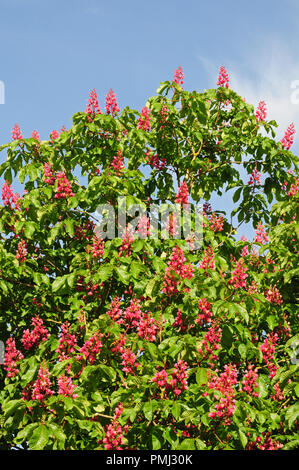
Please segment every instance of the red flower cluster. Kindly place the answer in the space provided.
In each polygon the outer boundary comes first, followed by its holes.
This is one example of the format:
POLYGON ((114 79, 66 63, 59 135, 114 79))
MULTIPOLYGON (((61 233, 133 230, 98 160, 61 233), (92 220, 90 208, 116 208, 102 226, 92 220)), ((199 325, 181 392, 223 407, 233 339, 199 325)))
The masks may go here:
POLYGON ((107 114, 111 114, 113 117, 121 110, 119 109, 117 101, 116 96, 112 89, 110 89, 106 96, 106 103, 105 107, 107 114))
POLYGON ((168 385, 168 377, 167 373, 165 369, 160 370, 162 371, 158 371, 152 379, 152 380, 154 383, 155 381, 159 388, 164 388, 166 389, 168 385))
POLYGON ((32 324, 34 327, 32 331, 29 331, 29 329, 26 329, 23 333, 23 335, 21 341, 23 345, 26 350, 30 349, 33 346, 38 346, 42 341, 46 341, 50 335, 50 334, 47 328, 45 328, 43 324, 43 320, 37 316, 33 318, 32 319, 32 324))
POLYGON ((214 390, 214 398, 216 398, 218 402, 215 406, 215 411, 209 412, 209 417, 216 419, 218 418, 225 421, 222 423, 225 425, 230 425, 232 416, 234 412, 235 408, 235 386, 237 383, 237 371, 236 366, 231 365, 224 365, 224 372, 219 376, 214 376, 211 381, 207 383, 208 388, 214 390), (220 392, 220 394, 216 392, 220 392))
POLYGON ((83 360, 83 356, 87 362, 93 365, 95 361, 97 356, 100 352, 103 346, 101 340, 102 334, 97 332, 90 339, 86 341, 82 347, 80 349, 81 356, 78 356, 78 360, 83 360))
POLYGON ((150 121, 151 113, 149 109, 146 106, 141 109, 141 115, 138 120, 138 128, 143 130, 145 131, 149 131, 151 130, 151 126, 150 121))
POLYGON ((204 252, 203 257, 199 265, 199 269, 203 269, 206 271, 209 269, 215 269, 215 262, 214 253, 212 247, 209 246, 204 252))
POLYGON ((137 230, 136 230, 138 234, 139 234, 141 238, 147 238, 150 234, 150 220, 145 214, 141 216, 138 223, 137 230))
POLYGON ((44 179, 45 183, 50 184, 48 185, 53 185, 55 182, 56 178, 55 173, 54 174, 51 166, 49 163, 45 163, 44 166, 44 179))
POLYGON ((202 325, 205 323, 210 323, 212 316, 211 308, 211 304, 204 298, 200 299, 199 298, 198 307, 201 313, 199 313, 197 318, 196 318, 195 322, 200 324, 202 325))
POLYGON ((224 218, 221 216, 217 217, 217 215, 213 212, 210 217, 210 228, 214 233, 219 232, 223 230, 224 218))
POLYGON ((122 369, 125 373, 130 374, 130 373, 134 375, 136 370, 139 366, 140 364, 135 360, 137 359, 135 354, 127 347, 125 347, 126 342, 126 338, 124 335, 120 335, 120 337, 115 341, 113 346, 111 350, 112 350, 113 353, 118 353, 121 355, 121 359, 122 369))
POLYGON ((217 83, 217 87, 218 86, 229 88, 229 76, 227 72, 225 67, 223 66, 221 66, 219 71, 219 75, 217 83))
POLYGON ((241 288, 246 289, 247 285, 245 280, 248 276, 246 273, 247 269, 248 269, 244 263, 244 259, 240 258, 238 262, 236 262, 236 266, 234 270, 232 272, 232 277, 228 282, 228 284, 233 285, 234 289, 236 289, 241 288))
POLYGON ((184 82, 184 74, 181 66, 179 66, 174 72, 174 77, 173 82, 177 84, 182 87, 182 86, 184 82))
POLYGON ((181 204, 181 205, 190 203, 189 202, 189 191, 186 182, 183 182, 180 187, 177 195, 175 201, 177 204, 181 204))
POLYGON ((168 378, 168 374, 164 367, 160 372, 159 370, 151 380, 156 383, 160 389, 163 389, 171 391, 177 396, 187 389, 187 363, 180 359, 174 365, 173 371, 172 371, 170 380, 168 378))
POLYGON ((281 295, 276 286, 270 286, 270 288, 266 290, 265 296, 268 301, 273 304, 281 305, 283 303, 283 299, 281 295))
POLYGON ((63 172, 58 172, 56 176, 57 183, 57 187, 56 191, 55 198, 60 199, 74 196, 75 195, 72 191, 71 184, 66 177, 65 173, 63 172))
POLYGON ((283 146, 286 150, 289 150, 293 143, 294 139, 295 130, 294 125, 292 122, 287 129, 284 136, 281 141, 281 142, 283 146))
POLYGON ((86 114, 92 115, 97 114, 101 114, 101 112, 99 106, 97 94, 95 89, 94 89, 89 93, 89 97, 87 105, 85 111, 86 114))
MULTIPOLYGON (((200 348, 199 347, 198 351, 204 358, 208 358, 213 361, 217 359, 217 355, 216 353, 220 348, 221 337, 222 329, 217 326, 217 324, 212 322, 212 324, 205 335, 200 348)), ((213 369, 214 363, 212 362, 211 361, 210 365, 213 369)))
POLYGON ((275 394, 271 395, 271 399, 275 401, 283 401, 285 398, 284 392, 280 389, 279 384, 280 383, 275 383, 273 387, 274 389, 274 393, 275 394))
POLYGON ((159 329, 159 326, 157 321, 149 314, 143 314, 143 315, 140 319, 137 329, 138 336, 152 342, 156 340, 156 335, 159 329))
POLYGON ((34 130, 31 135, 31 138, 36 139, 34 140, 40 141, 40 134, 35 130, 34 130))
POLYGON ((240 391, 246 392, 247 393, 252 396, 256 397, 260 396, 256 390, 258 386, 257 379, 258 381, 258 376, 257 369, 252 366, 251 363, 245 371, 244 375, 243 380, 240 385, 240 391))
POLYGON ((70 396, 72 398, 77 398, 79 394, 75 394, 74 391, 76 387, 78 386, 73 384, 71 377, 67 376, 63 374, 58 377, 58 385, 59 389, 58 390, 58 394, 60 394, 66 397, 70 396))
POLYGON ((53 171, 50 164, 45 162, 44 167, 44 180, 46 184, 53 185, 57 180, 57 186, 56 193, 54 197, 57 199, 60 199, 74 196, 75 195, 72 191, 71 183, 68 180, 64 172, 57 172, 57 174, 53 171))
POLYGON ((56 351, 59 357, 60 362, 61 361, 67 359, 75 352, 75 349, 77 345, 77 341, 75 335, 73 335, 69 333, 70 325, 67 321, 61 326, 61 334, 58 347, 56 351))
POLYGON ((15 256, 17 260, 21 263, 25 261, 26 261, 27 257, 27 245, 25 241, 23 240, 21 240, 18 244, 17 253, 16 251, 16 256, 15 256))
POLYGON ((165 228, 170 237, 174 237, 174 236, 178 235, 178 223, 177 219, 173 213, 170 213, 166 220, 166 224, 165 228))
POLYGON ((267 115, 266 104, 264 101, 260 101, 259 103, 255 114, 257 122, 265 121, 267 115))
POLYGON ((137 359, 135 354, 128 348, 122 348, 121 353, 121 357, 122 361, 121 363, 123 367, 122 370, 126 373, 135 375, 136 370, 139 366, 140 364, 135 360, 137 359))
POLYGON ((50 396, 54 394, 54 392, 51 388, 52 385, 49 377, 50 375, 48 370, 46 366, 45 365, 41 365, 39 370, 37 379, 34 384, 33 386, 32 393, 32 400, 36 400, 41 401, 50 396))
POLYGON ((254 187, 255 186, 261 186, 261 173, 257 171, 256 167, 252 172, 249 180, 248 184, 254 187))
POLYGON ((261 450, 277 450, 283 447, 283 444, 279 443, 278 442, 273 440, 270 436, 270 432, 268 432, 264 438, 264 433, 262 433, 262 437, 258 436, 255 440, 256 441, 250 442, 248 443, 246 449, 248 450, 252 450, 256 449, 261 450))
POLYGON ((75 226, 74 231, 74 239, 76 240, 89 239, 91 238, 94 231, 95 225, 92 221, 88 221, 82 226, 75 226))
POLYGON ((117 154, 113 159, 110 165, 116 172, 116 173, 118 177, 121 173, 121 171, 125 168, 123 162, 124 158, 121 150, 120 149, 117 153, 117 154))
POLYGON ((103 440, 98 441, 98 444, 104 444, 106 450, 123 450, 124 438, 123 434, 127 432, 128 428, 127 425, 123 427, 119 424, 118 420, 121 415, 123 411, 123 406, 121 402, 115 410, 115 413, 112 420, 112 423, 106 426, 105 436, 103 440))
POLYGON ((93 238, 92 252, 92 256, 97 259, 99 259, 103 257, 104 251, 104 241, 101 239, 96 235, 93 238))
POLYGON ((180 395, 181 393, 187 389, 187 363, 180 359, 174 365, 173 371, 171 375, 171 379, 169 384, 173 391, 176 396, 180 395))
POLYGON ((273 362, 274 362, 274 357, 276 346, 278 339, 278 334, 276 333, 270 333, 272 334, 268 334, 266 338, 260 346, 260 349, 263 355, 263 359, 267 366, 269 371, 269 376, 271 380, 276 374, 276 372, 278 368, 273 362))
POLYGON ((16 366, 17 366, 17 362, 23 359, 24 357, 22 353, 16 348, 15 341, 13 338, 8 338, 7 342, 6 340, 6 345, 4 359, 4 368, 7 372, 7 377, 13 377, 18 374, 19 370, 16 366))
POLYGON ((186 331, 188 327, 187 326, 184 321, 182 317, 182 313, 180 309, 178 309, 176 318, 172 325, 173 327, 177 327, 182 331, 186 331))
POLYGON ((177 246, 175 246, 172 251, 172 255, 165 272, 162 292, 168 295, 172 295, 178 292, 178 285, 180 280, 186 279, 191 279, 194 275, 194 267, 189 263, 185 265, 186 259, 182 250, 182 249, 177 246))
POLYGON ((12 130, 12 139, 15 140, 22 140, 23 138, 21 130, 18 124, 15 124, 12 130))
POLYGON ((269 241, 269 238, 267 234, 264 229, 264 225, 263 225, 259 222, 256 229, 255 230, 256 235, 254 239, 254 242, 263 244, 269 241))
POLYGON ((120 298, 119 297, 115 297, 112 301, 109 309, 107 312, 111 319, 117 323, 121 323, 122 322, 121 318, 123 314, 123 310, 120 308, 121 302, 120 298))
POLYGON ((295 182, 291 184, 290 191, 286 194, 289 196, 296 196, 297 193, 299 189, 299 178, 295 178, 295 182))
POLYGON ((138 327, 140 321, 144 314, 143 313, 141 309, 140 300, 136 298, 133 298, 130 303, 129 308, 128 306, 124 312, 124 315, 122 323, 129 327, 138 327))
POLYGON ((154 154, 148 150, 147 150, 145 156, 146 161, 147 161, 152 168, 155 168, 159 170, 159 171, 163 169, 166 164, 166 160, 164 158, 160 158, 156 155, 158 154, 154 155, 154 154))
POLYGON ((18 193, 14 193, 12 187, 7 179, 2 186, 2 199, 4 206, 9 206, 10 209, 13 209, 12 204, 14 204, 15 208, 15 209, 20 210, 19 203, 20 196, 18 193))
POLYGON ((50 134, 50 136, 52 143, 58 138, 59 138, 59 132, 57 130, 53 130, 50 134))

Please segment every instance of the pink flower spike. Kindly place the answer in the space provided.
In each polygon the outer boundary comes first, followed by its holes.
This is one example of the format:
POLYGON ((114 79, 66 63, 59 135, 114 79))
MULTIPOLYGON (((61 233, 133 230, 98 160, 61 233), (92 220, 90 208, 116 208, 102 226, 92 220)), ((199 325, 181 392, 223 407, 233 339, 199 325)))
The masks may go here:
POLYGON ((23 138, 21 130, 18 124, 15 124, 12 130, 12 139, 15 140, 22 140, 23 138))
POLYGON ((267 114, 266 105, 264 101, 260 101, 257 108, 255 115, 257 120, 257 122, 261 122, 265 121, 267 114))
POLYGON ((114 117, 120 110, 117 103, 116 96, 112 89, 110 89, 106 96, 106 106, 105 106, 107 114, 111 114, 114 117))
POLYGON ((34 130, 31 135, 31 138, 35 138, 33 139, 40 141, 40 134, 35 130, 34 130))
POLYGON ((182 86, 184 82, 184 74, 181 66, 174 71, 174 77, 173 82, 177 84, 182 87, 182 86))
POLYGON ((91 115, 97 114, 101 114, 100 107, 99 109, 98 97, 95 89, 94 89, 89 93, 89 97, 87 105, 85 111, 86 114, 91 115))
POLYGON ((289 150, 292 145, 294 141, 294 136, 295 132, 294 123, 291 123, 287 129, 284 136, 281 141, 281 142, 283 146, 286 150, 289 150))
POLYGON ((227 72, 225 67, 223 66, 221 66, 219 71, 219 75, 218 79, 217 86, 226 87, 224 88, 229 88, 229 76, 227 72))

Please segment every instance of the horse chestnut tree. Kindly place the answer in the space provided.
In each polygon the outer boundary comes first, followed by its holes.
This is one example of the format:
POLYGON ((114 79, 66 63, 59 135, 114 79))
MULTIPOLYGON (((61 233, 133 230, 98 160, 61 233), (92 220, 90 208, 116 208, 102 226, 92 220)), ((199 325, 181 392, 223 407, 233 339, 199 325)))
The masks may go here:
POLYGON ((0 168, 3 177, 0 231, 0 338, 6 350, 0 370, 1 393, 0 444, 1 449, 126 449, 265 450, 298 448, 299 385, 297 381, 298 315, 296 300, 298 285, 298 226, 296 222, 298 182, 297 159, 290 151, 295 131, 292 123, 280 141, 275 138, 276 121, 266 121, 266 104, 261 101, 256 110, 230 88, 226 69, 221 67, 216 88, 199 93, 183 90, 184 73, 179 66, 173 80, 164 82, 139 112, 128 107, 120 111, 114 91, 107 92, 105 108, 101 112, 96 91, 91 91, 85 111, 74 114, 72 128, 51 132, 49 141, 41 141, 37 131, 25 139, 19 126, 15 124, 12 142, 0 148, 8 156, 0 168), (158 237, 150 237, 152 221, 147 210, 150 204, 161 206, 174 203, 188 210, 203 203, 202 218, 203 235, 201 247, 195 247, 192 237, 182 238, 177 235, 180 219, 172 214, 166 219, 169 237, 162 237, 163 223, 158 221, 158 237), (104 204, 118 214, 120 201, 124 201, 129 215, 121 237, 99 238, 97 207, 104 204), (212 207, 211 196, 232 191, 232 213, 222 207, 212 207), (239 236, 242 224, 252 224, 256 236, 251 240, 239 236), (134 232, 132 226, 135 204, 146 208, 134 232), (22 197, 12 189, 13 178, 18 178, 24 189, 22 197))

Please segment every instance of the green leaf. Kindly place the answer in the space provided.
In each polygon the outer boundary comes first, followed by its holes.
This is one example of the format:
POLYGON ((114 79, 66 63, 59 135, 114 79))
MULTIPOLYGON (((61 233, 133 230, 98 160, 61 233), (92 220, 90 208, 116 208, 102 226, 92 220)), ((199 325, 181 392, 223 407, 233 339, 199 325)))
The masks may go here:
POLYGON ((266 377, 262 375, 260 375, 258 381, 258 393, 260 398, 264 398, 268 396, 268 385, 269 387, 268 381, 266 377))
POLYGON ((26 222, 25 226, 24 227, 24 234, 26 238, 31 239, 34 233, 36 228, 34 223, 32 222, 26 222))
POLYGON ((172 413, 175 419, 178 420, 181 414, 181 407, 180 403, 176 402, 175 402, 172 408, 172 413))
POLYGON ((297 419, 298 419, 299 415, 299 403, 297 403, 289 407, 286 413, 285 418, 288 423, 288 424, 291 428, 297 419))
POLYGON ((199 368, 196 373, 196 380, 197 384, 201 386, 202 385, 207 383, 207 370, 204 368, 199 368))
POLYGON ((26 406, 26 405, 23 399, 18 399, 16 400, 12 400, 2 405, 2 408, 4 412, 5 418, 7 418, 13 414, 18 408, 25 408, 26 406))
POLYGON ((18 433, 15 439, 15 441, 18 445, 26 440, 27 442, 30 438, 34 429, 40 425, 37 423, 30 423, 21 430, 18 433))
POLYGON ((245 344, 241 344, 238 346, 238 350, 240 355, 242 359, 245 359, 246 357, 247 349, 245 344))
POLYGON ((101 364, 97 367, 98 371, 99 371, 111 381, 115 381, 116 377, 116 373, 114 369, 110 367, 103 364, 101 364))
POLYGON ((142 239, 138 239, 134 241, 132 246, 133 252, 137 253, 138 252, 142 250, 143 250, 145 242, 146 241, 142 239))
POLYGON ((57 292, 65 285, 66 281, 66 276, 60 276, 62 277, 57 277, 52 284, 52 290, 53 292, 57 292))
POLYGON ((188 438, 182 441, 178 448, 178 450, 196 450, 195 441, 194 439, 188 438))
POLYGON ((152 421, 153 415, 153 406, 151 401, 147 402, 146 402, 143 407, 143 411, 144 415, 147 420, 152 421))
POLYGON ((74 224, 76 222, 72 219, 66 219, 65 222, 65 227, 68 234, 72 237, 74 236, 74 224))
POLYGON ((236 202, 240 199, 241 192, 243 188, 241 187, 239 187, 235 192, 233 196, 233 202, 237 203, 236 202))
POLYGON ((130 275, 124 267, 115 267, 115 272, 117 273, 118 277, 123 284, 128 284, 130 279, 130 275))
POLYGON ((274 315, 271 315, 267 317, 266 320, 269 326, 270 330, 272 330, 278 325, 278 321, 274 315))
POLYGON ((34 429, 34 430, 29 440, 29 446, 31 450, 40 450, 44 449, 44 448, 48 442, 50 435, 48 427, 44 424, 43 424, 34 429))
POLYGON ((51 433, 58 442, 58 448, 60 449, 64 449, 64 445, 66 438, 66 436, 61 426, 56 425, 58 424, 52 423, 47 423, 47 426, 51 432, 51 433))
POLYGON ((248 440, 245 433, 240 429, 238 430, 240 439, 243 449, 245 449, 247 444, 248 440))

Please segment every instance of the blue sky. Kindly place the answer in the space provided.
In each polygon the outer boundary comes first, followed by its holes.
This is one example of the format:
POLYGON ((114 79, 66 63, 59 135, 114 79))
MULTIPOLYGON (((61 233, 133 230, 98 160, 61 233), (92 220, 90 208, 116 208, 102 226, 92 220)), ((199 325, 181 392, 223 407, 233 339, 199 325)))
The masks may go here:
MULTIPOLYGON (((299 0, 241 0, 211 1, 189 0, 153 0, 146 2, 131 0, 58 0, 0 0, 0 80, 5 84, 5 104, 0 104, 0 144, 10 141, 12 127, 17 121, 25 136, 29 136, 35 128, 44 140, 52 130, 71 126, 71 117, 76 111, 84 110, 90 89, 95 87, 103 109, 106 92, 112 87, 116 94, 121 107, 128 105, 139 110, 155 91, 161 81, 172 79, 174 69, 181 65, 185 74, 184 89, 201 90, 215 86, 220 65, 226 66, 231 78, 231 87, 255 106, 261 100, 266 100, 270 118, 276 119, 280 125, 277 138, 281 138, 287 125, 293 121, 299 131, 299 104, 291 104, 292 82, 299 79, 298 45, 299 41, 299 0)), ((299 153, 298 137, 292 151, 299 153)))

